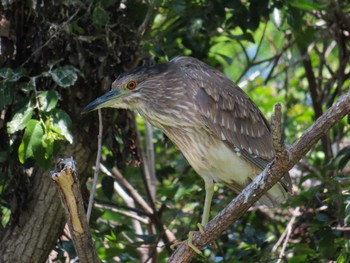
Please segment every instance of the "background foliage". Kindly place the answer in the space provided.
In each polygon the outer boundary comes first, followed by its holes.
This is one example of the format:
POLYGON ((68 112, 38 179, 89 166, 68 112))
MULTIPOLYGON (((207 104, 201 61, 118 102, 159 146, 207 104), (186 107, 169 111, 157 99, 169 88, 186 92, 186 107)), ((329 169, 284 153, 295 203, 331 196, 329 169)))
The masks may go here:
MULTIPOLYGON (((1 11, 0 104, 1 113, 0 126, 0 232, 4 232, 19 220, 23 208, 30 198, 28 194, 32 175, 40 170, 45 177, 58 157, 67 157, 67 147, 81 142, 90 149, 93 158, 97 145, 97 120, 95 115, 81 116, 80 111, 87 103, 107 90, 117 74, 130 67, 167 61, 177 55, 192 55, 221 70, 247 92, 265 114, 270 117, 274 102, 281 102, 283 106, 286 144, 291 144, 343 93, 349 90, 349 61, 350 7, 347 1, 336 0, 318 1, 304 0, 282 1, 274 0, 156 1, 152 2, 107 0, 97 0, 86 3, 75 1, 2 1, 1 11)), ((204 198, 204 184, 169 140, 158 130, 151 130, 139 117, 124 111, 104 110, 103 162, 104 173, 100 175, 91 227, 100 258, 108 262, 118 261, 123 262, 165 262, 170 253, 169 244, 173 234, 180 240, 186 238, 189 231, 195 229, 202 213, 204 198), (133 186, 150 207, 151 213, 139 203, 121 180, 115 179, 118 172, 133 186)), ((209 247, 192 262, 275 262, 280 258, 285 262, 350 262, 349 226, 350 222, 349 189, 350 153, 349 119, 344 119, 290 172, 295 186, 294 195, 282 209, 255 208, 227 231, 216 242, 217 247, 209 247), (279 246, 274 247, 283 233, 288 233, 279 246)), ((226 188, 218 184, 212 207, 213 216, 235 196, 226 188)), ((71 241, 66 239, 56 243, 57 259, 74 258, 71 241)), ((77 163, 87 169, 82 176, 83 185, 93 171, 93 162, 77 163)), ((87 153, 76 149, 75 154, 80 156, 87 153)))

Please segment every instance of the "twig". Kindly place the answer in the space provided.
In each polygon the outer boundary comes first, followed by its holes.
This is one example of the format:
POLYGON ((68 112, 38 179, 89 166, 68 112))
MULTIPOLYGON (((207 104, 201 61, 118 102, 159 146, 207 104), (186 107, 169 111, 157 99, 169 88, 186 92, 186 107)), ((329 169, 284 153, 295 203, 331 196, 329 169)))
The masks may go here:
POLYGON ((138 192, 122 175, 118 169, 119 168, 113 167, 111 171, 113 176, 129 193, 132 197, 147 213, 152 214, 153 214, 153 210, 152 209, 146 202, 138 192))
POLYGON ((95 203, 94 207, 100 208, 105 210, 109 210, 117 213, 131 218, 139 221, 144 224, 149 224, 150 222, 150 220, 148 219, 146 219, 136 215, 134 212, 128 212, 121 210, 117 208, 106 205, 98 204, 95 203))
POLYGON ((102 116, 100 108, 98 111, 99 123, 98 145, 97 155, 96 160, 94 176, 93 183, 90 192, 89 202, 87 212, 87 219, 89 223, 90 219, 90 218, 92 210, 96 188, 98 176, 100 165, 101 154, 102 144, 102 137, 103 131, 102 116))
POLYGON ((146 172, 146 176, 148 175, 149 178, 147 178, 149 182, 148 186, 150 189, 150 193, 154 203, 156 199, 156 184, 157 180, 155 170, 155 157, 154 152, 153 137, 153 133, 151 124, 146 121, 145 120, 146 142, 146 155, 142 154, 142 157, 145 156, 147 160, 147 165, 146 164, 145 160, 143 160, 143 164, 147 166, 146 167, 144 167, 145 171, 147 168, 148 172, 147 174, 146 172))
POLYGON ((148 5, 148 9, 144 20, 140 26, 138 30, 138 33, 139 39, 142 39, 147 35, 151 28, 154 20, 153 18, 155 14, 156 6, 156 1, 152 0, 151 0, 147 3, 148 5))
POLYGON ((297 207, 293 212, 293 216, 290 221, 287 227, 287 232, 285 240, 284 240, 282 248, 277 263, 280 263, 283 257, 284 257, 284 253, 289 240, 290 236, 291 235, 293 226, 297 217, 300 216, 300 207, 297 207))
POLYGON ((69 24, 80 11, 82 9, 78 8, 74 14, 70 17, 69 17, 67 21, 63 22, 62 25, 58 26, 58 28, 56 32, 42 45, 33 52, 32 53, 25 62, 22 63, 20 67, 22 67, 29 62, 36 53, 37 53, 49 44, 52 40, 54 38, 63 30, 64 30, 66 25, 69 24))
MULTIPOLYGON (((293 167, 311 148, 323 136, 340 120, 350 112, 350 91, 346 94, 339 98, 338 102, 328 109, 326 113, 319 117, 311 127, 280 157, 266 167, 236 198, 207 224, 204 228, 204 234, 196 233, 193 237, 193 245, 200 249, 212 242, 219 237, 221 233, 227 229, 237 220, 266 192, 275 184, 279 181, 281 177, 293 167)), ((172 255, 168 262, 170 263, 179 262, 185 263, 190 261, 196 252, 185 244, 184 242, 172 255)))
POLYGON ((112 175, 129 193, 134 199, 141 207, 144 211, 145 215, 152 218, 160 234, 164 233, 165 235, 163 237, 165 243, 168 244, 172 243, 176 241, 176 238, 172 232, 165 226, 160 222, 160 218, 156 215, 154 215, 153 211, 151 208, 144 200, 139 194, 135 188, 123 177, 119 170, 115 167, 112 168, 112 173, 109 172, 107 168, 100 164, 101 168, 102 171, 108 175, 112 175))
POLYGON ((281 262, 281 260, 284 256, 285 249, 291 234, 293 226, 297 217, 300 216, 300 207, 298 207, 292 211, 292 217, 287 226, 285 230, 279 239, 274 246, 272 250, 272 252, 278 251, 277 250, 278 248, 282 242, 284 240, 282 248, 277 263, 281 262))

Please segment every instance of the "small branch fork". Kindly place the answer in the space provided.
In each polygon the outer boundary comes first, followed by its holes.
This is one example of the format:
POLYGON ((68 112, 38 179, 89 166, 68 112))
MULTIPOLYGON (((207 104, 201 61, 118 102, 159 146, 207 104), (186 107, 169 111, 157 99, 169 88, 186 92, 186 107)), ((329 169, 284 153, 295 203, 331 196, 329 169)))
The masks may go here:
MULTIPOLYGON (((311 148, 317 141, 329 131, 332 126, 333 126, 350 112, 350 91, 343 96, 326 112, 321 116, 315 122, 289 149, 285 149, 281 146, 280 119, 280 109, 275 109, 273 135, 274 145, 276 152, 276 159, 261 172, 236 198, 205 226, 203 235, 197 232, 193 237, 192 243, 198 248, 202 249, 216 239, 237 220, 266 192, 275 184, 280 180, 282 176, 290 170, 311 148)), ((195 251, 187 246, 187 243, 183 243, 172 255, 168 262, 172 263, 179 262, 185 263, 190 262, 195 253, 195 251)))

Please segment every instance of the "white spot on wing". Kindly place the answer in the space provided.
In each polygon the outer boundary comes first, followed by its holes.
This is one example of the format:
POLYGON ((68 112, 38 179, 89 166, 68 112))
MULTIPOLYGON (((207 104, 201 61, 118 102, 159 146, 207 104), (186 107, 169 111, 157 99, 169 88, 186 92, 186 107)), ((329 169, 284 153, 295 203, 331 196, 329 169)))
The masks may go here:
POLYGON ((221 138, 222 140, 226 140, 226 138, 223 132, 221 130, 221 138))

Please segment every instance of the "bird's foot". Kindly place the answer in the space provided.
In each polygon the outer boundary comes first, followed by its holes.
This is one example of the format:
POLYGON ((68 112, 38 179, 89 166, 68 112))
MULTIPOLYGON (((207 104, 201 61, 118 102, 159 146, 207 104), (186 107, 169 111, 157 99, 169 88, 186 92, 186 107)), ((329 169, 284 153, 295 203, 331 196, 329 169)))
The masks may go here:
MULTIPOLYGON (((189 247, 198 254, 201 254, 201 252, 198 248, 194 246, 192 240, 193 242, 193 237, 196 232, 199 232, 197 231, 190 231, 188 235, 188 239, 183 241, 178 241, 171 245, 171 249, 175 250, 178 246, 187 241, 187 243, 188 247, 189 247)), ((197 226, 199 230, 199 231, 202 235, 204 232, 202 224, 198 223, 197 226)))

